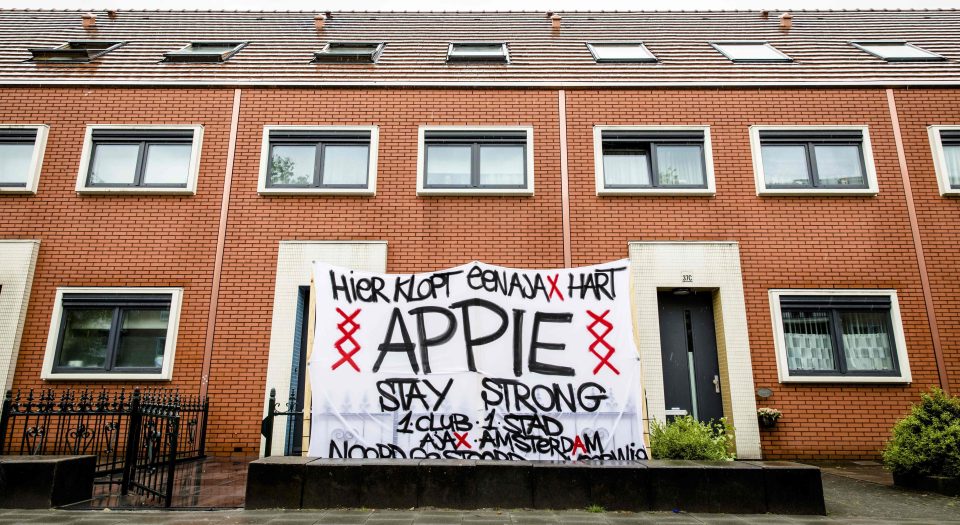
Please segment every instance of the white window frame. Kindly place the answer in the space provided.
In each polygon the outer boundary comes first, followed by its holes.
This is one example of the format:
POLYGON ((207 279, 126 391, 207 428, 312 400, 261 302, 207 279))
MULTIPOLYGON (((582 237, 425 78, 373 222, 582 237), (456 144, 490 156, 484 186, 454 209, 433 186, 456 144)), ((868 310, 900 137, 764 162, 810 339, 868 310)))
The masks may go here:
POLYGON ((709 44, 730 61, 736 63, 787 63, 794 62, 792 58, 768 42, 766 41, 714 41, 709 44), (724 49, 725 46, 736 46, 739 45, 752 45, 765 47, 775 52, 781 58, 735 58, 724 49))
POLYGON ((768 292, 772 318, 773 334, 779 379, 780 383, 881 383, 910 384, 912 380, 906 343, 896 290, 890 289, 770 289, 768 292), (889 297, 891 304, 890 309, 891 323, 896 354, 900 371, 900 376, 849 376, 795 375, 790 373, 788 364, 780 298, 785 296, 876 296, 889 297))
POLYGON ((510 64, 510 56, 508 42, 461 41, 448 43, 446 63, 480 63, 485 62, 510 64), (501 46, 501 55, 480 55, 460 54, 455 52, 454 46, 501 46))
POLYGON ((716 192, 716 187, 710 127, 706 125, 663 126, 659 125, 650 126, 646 125, 594 125, 594 134, 595 186, 597 196, 714 196, 716 192), (706 188, 606 188, 604 183, 603 162, 603 147, 602 132, 613 130, 622 130, 652 132, 663 131, 702 131, 704 139, 703 144, 706 188))
POLYGON ((172 379, 173 367, 182 303, 183 289, 176 287, 58 287, 56 293, 41 374, 42 380, 77 380, 122 381, 136 380, 149 381, 168 381, 172 379), (170 308, 167 337, 162 368, 160 373, 109 373, 103 372, 53 373, 53 366, 56 355, 63 311, 62 302, 64 294, 170 294, 170 308))
POLYGON ((533 126, 445 126, 423 125, 418 130, 417 173, 417 195, 472 196, 482 195, 497 196, 534 196, 534 139, 533 126), (427 188, 425 182, 425 134, 432 131, 467 131, 476 133, 506 131, 526 131, 526 155, 527 187, 523 188, 427 188))
POLYGON ((659 60, 642 41, 624 42, 601 42, 587 42, 586 45, 592 57, 596 63, 658 63, 659 60), (633 47, 638 47, 649 56, 633 58, 602 58, 597 48, 612 47, 612 46, 633 47))
POLYGON ((887 62, 933 62, 947 60, 943 56, 908 42, 900 40, 862 40, 860 41, 851 41, 850 44, 854 47, 868 54, 887 62), (882 46, 885 45, 898 45, 915 49, 927 54, 929 56, 919 57, 895 57, 885 56, 870 50, 863 46, 882 46))
POLYGON ((375 196, 378 166, 379 126, 374 125, 370 126, 309 126, 287 125, 268 125, 263 127, 263 133, 258 181, 258 194, 263 195, 348 195, 375 196), (370 133, 368 172, 368 186, 364 188, 306 188, 272 187, 267 186, 269 173, 270 137, 271 131, 315 131, 321 133, 326 132, 349 131, 364 131, 370 133))
POLYGON ((757 196, 876 196, 879 192, 875 163, 868 125, 751 125, 749 130, 751 149, 757 196), (760 133, 764 131, 804 131, 802 130, 819 131, 832 130, 857 131, 861 132, 862 138, 861 148, 863 155, 865 175, 867 188, 840 189, 836 188, 767 188, 763 169, 760 133))
POLYGON ((200 165, 200 159, 204 127, 200 125, 154 124, 149 125, 133 124, 89 124, 86 128, 76 186, 76 193, 103 194, 118 193, 127 194, 195 195, 200 165), (161 187, 101 187, 87 186, 86 184, 92 152, 93 140, 92 136, 95 130, 127 130, 132 133, 148 130, 193 130, 193 138, 188 176, 186 186, 181 188, 161 187))
POLYGON ((927 128, 931 147, 935 171, 937 178, 938 186, 941 196, 948 197, 953 197, 960 196, 960 188, 955 188, 951 187, 946 161, 943 150, 943 145, 941 135, 941 131, 956 131, 960 130, 960 125, 932 125, 927 128))
POLYGON ((0 193, 25 194, 36 194, 49 131, 49 126, 44 124, 0 124, 0 128, 5 129, 31 129, 36 131, 36 138, 34 144, 34 148, 28 173, 25 187, 9 187, 0 186, 0 193))

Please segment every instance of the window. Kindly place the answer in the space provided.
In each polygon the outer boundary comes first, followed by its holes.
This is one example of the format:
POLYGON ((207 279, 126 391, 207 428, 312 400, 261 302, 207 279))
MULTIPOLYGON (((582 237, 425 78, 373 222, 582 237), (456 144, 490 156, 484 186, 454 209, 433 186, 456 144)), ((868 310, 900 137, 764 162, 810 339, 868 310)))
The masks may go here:
POLYGON ((376 173, 378 138, 378 128, 374 126, 339 126, 323 127, 266 126, 264 132, 258 191, 262 194, 345 194, 374 195, 376 188, 376 173))
POLYGON ((811 195, 872 195, 877 193, 876 176, 866 127, 841 127, 825 126, 809 128, 752 126, 750 130, 758 194, 811 195))
POLYGON ((224 62, 248 44, 245 42, 192 42, 181 49, 163 54, 166 62, 224 62))
POLYGON ((765 42, 746 42, 715 42, 710 44, 729 59, 734 62, 792 62, 791 58, 781 52, 771 45, 765 42))
POLYGON ((420 153, 418 161, 418 194, 458 193, 463 194, 533 194, 532 128, 420 128, 420 153))
POLYGON ((88 62, 121 46, 125 42, 109 41, 70 41, 59 46, 51 48, 32 48, 28 50, 32 55, 32 61, 39 62, 82 62, 88 62))
POLYGON ((376 63, 384 47, 384 43, 376 42, 330 42, 320 51, 315 53, 314 63, 341 63, 345 62, 352 63, 376 63))
POLYGON ((712 195, 715 191, 710 147, 709 129, 705 127, 664 127, 642 128, 597 126, 595 130, 595 154, 598 194, 657 194, 712 195))
POLYGON ((960 196, 960 126, 930 126, 928 130, 940 192, 941 196, 960 196))
POLYGON ((48 129, 47 125, 0 125, 0 193, 36 193, 37 185, 45 148, 48 129))
POLYGON ((866 52, 890 62, 917 61, 941 61, 946 59, 944 57, 920 48, 908 43, 900 41, 877 41, 869 42, 864 41, 860 42, 851 42, 852 45, 866 52))
POLYGON ((77 189, 80 192, 149 192, 191 194, 195 192, 202 132, 202 126, 107 126, 88 126, 77 189))
POLYGON ((495 62, 509 62, 509 55, 506 43, 449 43, 447 62, 474 62, 478 61, 495 62))
POLYGON ((642 42, 635 43, 588 43, 586 44, 596 62, 658 62, 657 58, 650 52, 642 42))
POLYGON ((835 381, 872 382, 881 381, 906 382, 910 380, 900 316, 895 291, 829 290, 772 290, 770 294, 773 311, 781 381, 835 381))
POLYGON ((60 288, 57 293, 42 375, 43 379, 170 379, 178 324, 182 290, 178 288, 60 288))

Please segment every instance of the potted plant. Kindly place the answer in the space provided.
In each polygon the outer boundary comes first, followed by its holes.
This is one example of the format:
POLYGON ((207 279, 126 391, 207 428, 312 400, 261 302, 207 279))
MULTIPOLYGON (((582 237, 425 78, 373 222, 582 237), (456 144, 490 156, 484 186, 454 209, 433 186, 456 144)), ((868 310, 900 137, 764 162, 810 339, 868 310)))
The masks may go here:
POLYGON ((912 406, 910 414, 896 423, 892 431, 892 435, 883 452, 884 465, 891 471, 896 485, 936 492, 951 496, 960 496, 960 398, 947 396, 940 388, 934 388, 922 394, 920 403, 912 406))
POLYGON ((762 428, 770 429, 775 427, 778 421, 782 416, 782 412, 774 408, 763 407, 758 409, 757 414, 759 423, 762 428))

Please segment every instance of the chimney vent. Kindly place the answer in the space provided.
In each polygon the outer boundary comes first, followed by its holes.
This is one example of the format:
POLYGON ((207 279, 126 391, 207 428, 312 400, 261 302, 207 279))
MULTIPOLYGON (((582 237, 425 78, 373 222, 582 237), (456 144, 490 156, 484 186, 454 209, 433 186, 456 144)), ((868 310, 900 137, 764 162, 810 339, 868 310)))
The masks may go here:
POLYGON ((770 19, 769 18, 769 11, 767 10, 761 10, 760 14, 760 18, 764 20, 770 19))
POLYGON ((792 21, 793 15, 788 12, 782 14, 779 18, 780 21, 779 26, 781 30, 786 31, 791 29, 792 25, 792 21))
POLYGON ((108 10, 107 12, 108 18, 112 19, 116 19, 118 15, 118 14, 117 10, 108 10))
POLYGON ((559 30, 561 27, 561 23, 562 17, 558 14, 554 13, 554 14, 550 16, 552 30, 559 30))
POLYGON ((93 29, 96 24, 96 15, 90 12, 89 12, 82 15, 82 24, 84 29, 93 29))
POLYGON ((315 26, 317 30, 323 30, 325 22, 327 18, 325 14, 317 14, 314 18, 315 26))

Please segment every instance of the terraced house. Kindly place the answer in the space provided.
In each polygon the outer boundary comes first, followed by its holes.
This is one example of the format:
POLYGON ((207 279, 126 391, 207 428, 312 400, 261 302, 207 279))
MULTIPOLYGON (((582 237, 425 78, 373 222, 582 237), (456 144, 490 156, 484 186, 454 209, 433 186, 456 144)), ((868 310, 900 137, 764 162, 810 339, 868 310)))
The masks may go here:
MULTIPOLYGON (((627 258, 643 277, 633 284, 634 320, 648 414, 655 419, 688 412, 703 420, 726 416, 735 427, 737 454, 744 458, 876 458, 893 422, 929 386, 960 389, 960 249, 960 11, 426 13, 422 12, 228 12, 0 10, 0 383, 5 388, 159 386, 212 396, 206 451, 219 455, 263 453, 260 426, 269 389, 303 398, 305 330, 311 260, 395 274, 428 271, 475 260, 523 268, 567 267, 627 258), (775 429, 759 429, 755 410, 768 405, 785 414, 775 429)), ((295 452, 298 428, 276 427, 273 453, 295 452)))

